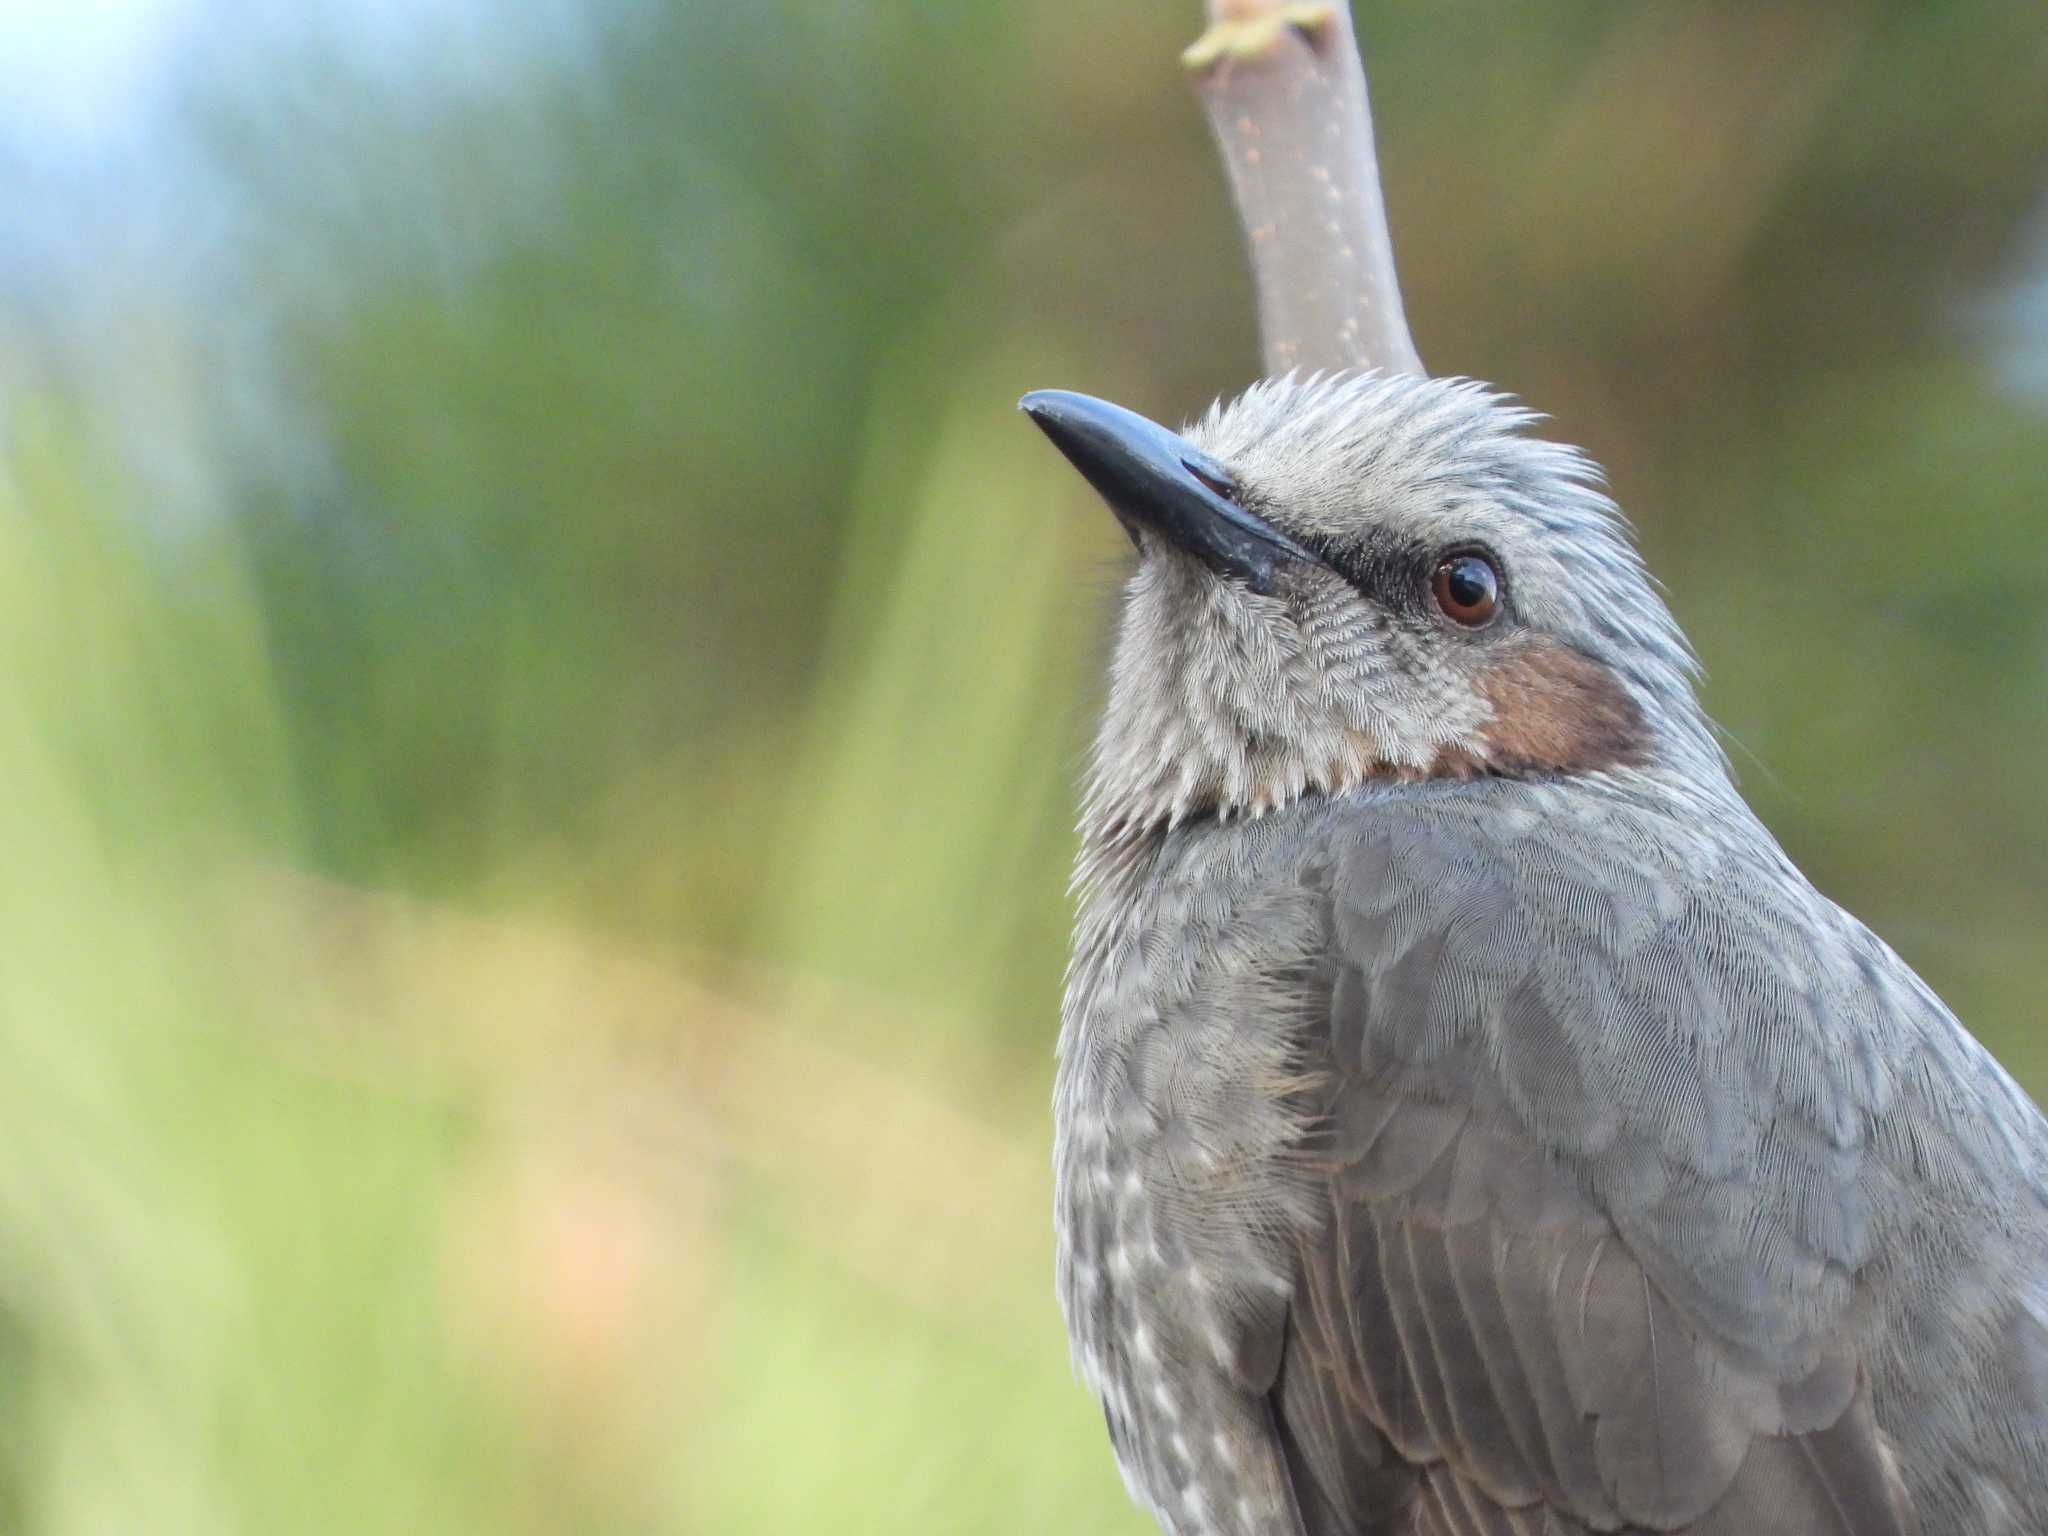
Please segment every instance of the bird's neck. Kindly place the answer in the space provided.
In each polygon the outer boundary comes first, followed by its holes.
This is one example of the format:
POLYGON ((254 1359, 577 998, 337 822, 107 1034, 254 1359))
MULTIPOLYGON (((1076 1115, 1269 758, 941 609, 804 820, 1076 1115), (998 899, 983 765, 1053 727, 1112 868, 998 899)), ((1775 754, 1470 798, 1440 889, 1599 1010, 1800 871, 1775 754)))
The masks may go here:
POLYGON ((1470 779, 1484 766, 1456 745, 1426 738, 1391 740, 1334 722, 1288 720, 1286 732, 1246 730, 1247 706, 1227 701, 1206 709, 1183 688, 1124 689, 1111 702, 1092 755, 1080 819, 1084 848, 1090 858, 1112 864, 1151 835, 1204 819, 1226 824, 1261 819, 1305 800, 1333 797, 1376 783, 1414 783, 1436 778, 1470 779))

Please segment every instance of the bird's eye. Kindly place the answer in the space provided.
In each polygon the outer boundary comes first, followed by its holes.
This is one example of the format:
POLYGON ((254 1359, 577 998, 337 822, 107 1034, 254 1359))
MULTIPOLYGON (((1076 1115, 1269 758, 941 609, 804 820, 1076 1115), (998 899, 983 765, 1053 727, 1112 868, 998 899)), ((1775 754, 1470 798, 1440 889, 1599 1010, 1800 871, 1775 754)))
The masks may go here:
POLYGON ((1471 552, 1448 555, 1436 567, 1432 580, 1432 593, 1439 610, 1460 627, 1475 629, 1483 627, 1495 617, 1500 605, 1500 577, 1493 563, 1483 555, 1471 552))

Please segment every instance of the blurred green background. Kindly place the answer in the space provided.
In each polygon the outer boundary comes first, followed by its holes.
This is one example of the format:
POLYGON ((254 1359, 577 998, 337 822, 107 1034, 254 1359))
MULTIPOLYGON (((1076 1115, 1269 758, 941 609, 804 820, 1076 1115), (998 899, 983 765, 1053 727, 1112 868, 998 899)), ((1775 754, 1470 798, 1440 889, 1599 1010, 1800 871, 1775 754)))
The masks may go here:
MULTIPOLYGON (((1237 231, 1175 54, 1200 28, 1196 5, 129 0, 80 33, 58 0, 0 5, 0 570, 0 1530, 18 1531, 1136 1532, 1094 1407, 1070 1379, 1049 1277, 1048 1109, 1075 765, 1088 731, 1121 540, 1012 404, 1030 386, 1077 386, 1173 419, 1250 380, 1257 351, 1237 231)), ((2037 1092, 2048 1089, 2035 967, 2048 914, 2048 22, 2039 3, 1463 4, 1361 7, 1403 279, 1424 358, 1517 391, 1605 463, 1700 651, 1746 787, 1804 868, 1891 939, 2037 1092)))

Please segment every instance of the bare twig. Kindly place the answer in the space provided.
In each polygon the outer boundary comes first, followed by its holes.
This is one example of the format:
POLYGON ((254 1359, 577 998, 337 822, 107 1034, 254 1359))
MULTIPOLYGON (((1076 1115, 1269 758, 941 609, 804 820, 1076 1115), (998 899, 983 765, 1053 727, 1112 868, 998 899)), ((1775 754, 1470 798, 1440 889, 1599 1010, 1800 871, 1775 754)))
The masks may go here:
POLYGON ((1278 0, 1209 0, 1210 30, 1183 55, 1226 164, 1250 248, 1267 370, 1370 367, 1419 374, 1424 372, 1403 313, 1381 190, 1365 78, 1347 3, 1282 3, 1278 0))

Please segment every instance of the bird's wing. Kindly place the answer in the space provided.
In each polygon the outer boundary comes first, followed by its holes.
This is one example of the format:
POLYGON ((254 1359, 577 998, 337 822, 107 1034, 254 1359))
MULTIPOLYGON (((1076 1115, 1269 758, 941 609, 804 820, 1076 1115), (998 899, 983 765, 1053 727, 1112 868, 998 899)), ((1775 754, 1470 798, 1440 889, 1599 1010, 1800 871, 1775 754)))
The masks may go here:
POLYGON ((1745 943, 1681 893, 1616 890, 1606 872, 1516 865, 1445 826, 1417 823, 1365 841, 1329 867, 1331 954, 1311 985, 1312 1124, 1301 1153, 1321 1219, 1299 1239, 1297 1285, 1269 1409, 1309 1536, 1515 1536, 1643 1530, 1709 1536, 1896 1536, 1918 1529, 1891 1453, 1873 1418, 1869 1379, 1849 1340, 1843 1252, 1855 1243, 1857 1159, 1821 1137, 1788 1092, 1723 1073, 1713 1041, 1726 1023, 1670 1016, 1700 988, 1665 971, 1688 964, 1684 946, 1745 943), (1588 1042, 1602 1029, 1634 1057, 1625 1067, 1588 1042))

